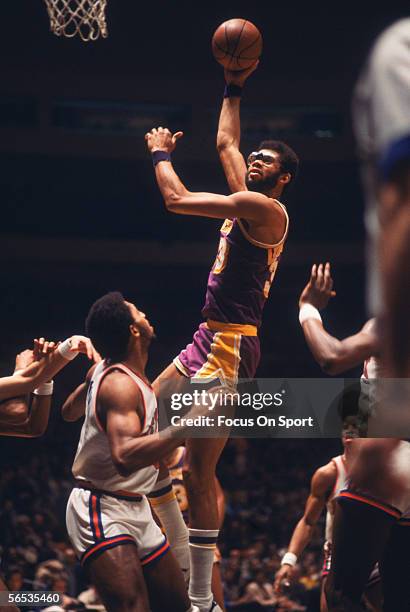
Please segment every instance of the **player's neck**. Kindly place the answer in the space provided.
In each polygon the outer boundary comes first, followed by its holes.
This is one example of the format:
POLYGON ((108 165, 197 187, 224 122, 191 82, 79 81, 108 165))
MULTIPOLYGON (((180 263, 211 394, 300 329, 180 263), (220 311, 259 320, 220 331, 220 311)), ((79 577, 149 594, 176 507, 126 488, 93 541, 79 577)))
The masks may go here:
POLYGON ((273 199, 280 200, 280 198, 283 192, 283 189, 280 187, 276 186, 266 192, 266 196, 273 199))
POLYGON ((149 382, 147 378, 145 373, 145 369, 148 359, 148 351, 143 350, 139 347, 135 347, 128 355, 123 362, 124 364, 146 381, 149 382))

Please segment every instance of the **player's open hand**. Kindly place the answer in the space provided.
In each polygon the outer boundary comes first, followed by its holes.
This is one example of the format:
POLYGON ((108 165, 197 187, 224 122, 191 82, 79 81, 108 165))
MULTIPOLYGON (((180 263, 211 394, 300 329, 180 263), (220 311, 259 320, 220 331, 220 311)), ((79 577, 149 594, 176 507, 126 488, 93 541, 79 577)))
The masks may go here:
POLYGON ((175 132, 174 134, 167 128, 159 127, 153 129, 145 135, 145 139, 147 144, 148 150, 152 153, 156 151, 163 151, 168 153, 172 153, 176 146, 177 141, 184 135, 182 131, 175 132))
POLYGON ((253 64, 248 68, 243 70, 235 71, 226 69, 224 70, 225 80, 227 84, 237 85, 241 87, 243 86, 245 82, 251 74, 255 71, 259 64, 259 60, 256 60, 254 64, 253 64))
POLYGON ((309 303, 318 309, 322 309, 326 307, 330 298, 335 296, 336 292, 333 289, 333 280, 331 276, 331 271, 330 264, 328 261, 325 265, 321 263, 318 265, 314 264, 312 267, 310 280, 305 287, 300 297, 299 302, 300 307, 305 303, 309 303))
POLYGON ((94 347, 90 339, 87 337, 79 335, 75 335, 70 338, 70 347, 71 351, 76 351, 85 354, 88 358, 96 363, 101 362, 101 357, 94 347))

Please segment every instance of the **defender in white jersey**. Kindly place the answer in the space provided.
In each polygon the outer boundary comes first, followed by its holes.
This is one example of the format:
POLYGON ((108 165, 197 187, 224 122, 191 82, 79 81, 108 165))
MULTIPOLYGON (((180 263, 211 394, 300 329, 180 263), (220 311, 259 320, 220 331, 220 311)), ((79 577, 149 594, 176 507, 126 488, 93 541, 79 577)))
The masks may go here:
MULTIPOLYGON (((379 560, 383 586, 385 612, 407 612, 410 608, 410 592, 407 573, 408 563, 407 555, 410 542, 408 511, 410 504, 410 443, 393 438, 368 438, 355 440, 355 458, 349 470, 349 486, 339 494, 334 521, 332 564, 325 589, 329 612, 360 610, 360 601, 371 570, 379 560)), ((364 362, 365 366, 361 382, 361 400, 371 391, 370 379, 378 373, 379 344, 374 320, 368 321, 359 333, 339 341, 325 330, 319 311, 327 306, 329 299, 335 295, 329 264, 312 267, 311 277, 300 297, 300 321, 306 341, 316 361, 328 374, 339 374, 364 362)))
POLYGON ((96 587, 107 610, 115 612, 153 612, 171 609, 176 612, 193 611, 188 598, 182 573, 170 550, 168 542, 153 518, 147 496, 157 482, 158 470, 155 463, 179 444, 179 440, 159 435, 156 399, 145 373, 149 346, 154 333, 145 315, 119 293, 111 293, 104 296, 92 306, 85 324, 95 347, 104 359, 90 370, 84 383, 71 394, 63 407, 63 416, 71 421, 86 413, 73 468, 76 485, 70 496, 67 507, 67 529, 74 548, 82 564, 87 566, 92 582, 96 587))
MULTIPOLYGON (((306 502, 304 513, 296 526, 291 538, 287 551, 281 560, 281 567, 276 574, 274 586, 276 592, 280 593, 283 586, 291 580, 294 573, 297 562, 305 548, 309 545, 322 512, 326 507, 325 540, 323 548, 324 554, 322 577, 320 605, 320 612, 328 612, 324 590, 327 577, 331 566, 332 548, 332 530, 337 498, 341 491, 347 487, 348 481, 348 467, 352 459, 352 440, 358 436, 359 431, 357 417, 350 415, 344 418, 343 422, 342 441, 344 448, 344 453, 333 458, 326 464, 317 469, 312 477, 309 497, 306 502)), ((372 611, 381 610, 381 598, 380 589, 373 588, 380 579, 378 571, 374 570, 368 582, 365 595, 366 600, 371 601, 373 606, 372 611)))

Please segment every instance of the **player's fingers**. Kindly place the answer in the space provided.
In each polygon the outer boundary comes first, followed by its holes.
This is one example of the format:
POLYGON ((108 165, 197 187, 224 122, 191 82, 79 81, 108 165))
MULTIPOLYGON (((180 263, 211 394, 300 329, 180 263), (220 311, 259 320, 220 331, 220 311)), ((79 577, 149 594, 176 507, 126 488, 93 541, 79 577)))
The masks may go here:
POLYGON ((330 297, 335 297, 336 295, 336 291, 332 290, 330 295, 332 296, 330 297))
POLYGON ((316 284, 317 288, 321 289, 323 287, 324 281, 324 276, 323 265, 324 264, 320 263, 317 270, 317 275, 316 284))
POLYGON ((184 135, 182 131, 179 131, 174 134, 172 140, 173 138, 173 142, 175 142, 180 139, 184 135))
POLYGON ((317 272, 317 265, 315 264, 313 264, 311 271, 311 281, 312 281, 316 280, 317 272))
POLYGON ((332 287, 333 281, 330 274, 330 264, 328 263, 327 262, 324 268, 324 288, 326 291, 330 291, 332 287))

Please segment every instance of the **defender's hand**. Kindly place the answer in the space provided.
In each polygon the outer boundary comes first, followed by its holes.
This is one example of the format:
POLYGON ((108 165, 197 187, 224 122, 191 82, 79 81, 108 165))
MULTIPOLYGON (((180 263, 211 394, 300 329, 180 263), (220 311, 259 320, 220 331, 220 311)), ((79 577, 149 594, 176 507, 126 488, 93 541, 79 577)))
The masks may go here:
POLYGON ((237 85, 242 87, 249 76, 255 71, 259 64, 259 60, 258 60, 248 68, 244 70, 236 71, 225 69, 224 72, 226 82, 229 86, 229 84, 237 85))
POLYGON ((330 298, 335 296, 336 292, 333 289, 333 281, 331 274, 330 263, 328 262, 325 266, 321 263, 318 267, 315 263, 312 267, 310 280, 305 287, 299 299, 299 308, 305 303, 309 303, 318 309, 322 309, 326 307, 330 298))
POLYGON ((22 370, 34 363, 35 359, 34 355, 33 350, 27 349, 16 355, 15 364, 15 370, 22 370))
POLYGON ((145 139, 147 144, 148 150, 152 153, 156 151, 163 151, 168 153, 172 153, 176 146, 177 140, 183 136, 183 132, 179 131, 173 134, 166 128, 159 127, 153 129, 145 135, 145 139))
POLYGON ((277 595, 282 592, 282 588, 290 583, 292 579, 294 571, 294 567, 288 564, 283 564, 277 572, 275 576, 274 585, 274 591, 277 595))
POLYGON ((70 338, 71 342, 71 350, 74 351, 85 354, 88 358, 96 363, 101 362, 101 357, 94 347, 90 339, 84 336, 79 335, 75 335, 70 338))
POLYGON ((37 362, 42 359, 51 353, 57 348, 58 344, 54 342, 45 340, 43 337, 38 339, 34 339, 34 344, 33 349, 34 358, 37 362))

